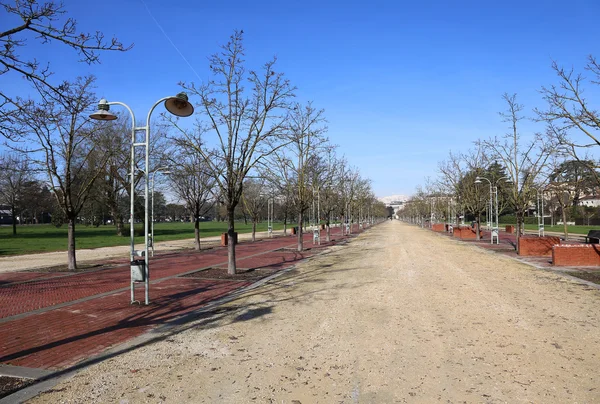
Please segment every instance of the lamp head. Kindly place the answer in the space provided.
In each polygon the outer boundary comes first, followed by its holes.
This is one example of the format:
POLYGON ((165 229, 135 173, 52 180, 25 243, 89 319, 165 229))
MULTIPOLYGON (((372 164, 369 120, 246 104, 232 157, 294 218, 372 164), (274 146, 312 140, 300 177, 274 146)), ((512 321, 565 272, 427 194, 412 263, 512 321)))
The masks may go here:
POLYGON ((477 184, 481 184, 482 182, 479 177, 477 177, 474 183, 477 184))
POLYGON ((188 97, 186 93, 182 92, 175 96, 167 99, 164 103, 166 109, 172 114, 176 116, 183 117, 187 117, 193 114, 194 110, 192 104, 188 101, 188 97))
POLYGON ((90 118, 95 120, 110 121, 117 119, 117 116, 109 112, 110 107, 106 99, 100 99, 98 106, 98 111, 93 114, 89 115, 90 118))

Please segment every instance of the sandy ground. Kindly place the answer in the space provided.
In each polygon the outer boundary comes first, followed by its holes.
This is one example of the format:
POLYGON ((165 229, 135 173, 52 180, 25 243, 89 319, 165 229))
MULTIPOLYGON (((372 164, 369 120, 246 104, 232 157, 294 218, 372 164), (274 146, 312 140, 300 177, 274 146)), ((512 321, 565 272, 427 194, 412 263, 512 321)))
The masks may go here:
MULTIPOLYGON (((0 273, 52 267, 67 264, 67 251, 57 252, 0 257, 0 273)), ((106 247, 91 249, 78 249, 76 253, 77 264, 81 264, 95 262, 115 258, 122 258, 126 260, 129 256, 130 246, 120 246, 106 247)), ((190 249, 194 248, 194 238, 190 239, 178 240, 164 242, 157 242, 155 245, 155 254, 184 249, 190 249)), ((220 244, 220 236, 201 238, 201 247, 214 246, 220 244)), ((251 240, 251 233, 242 233, 238 235, 238 240, 251 240)), ((268 237, 268 232, 256 232, 256 239, 268 237)), ((283 235, 283 231, 273 232, 274 237, 283 235)), ((136 249, 144 249, 143 245, 136 245, 136 249)))
POLYGON ((82 402, 141 403, 351 403, 438 402, 581 403, 600 402, 598 386, 600 291, 421 229, 390 221, 358 237, 348 245, 335 247, 327 254, 311 259, 294 270, 205 317, 184 326, 164 340, 140 348, 88 368, 32 401, 36 403, 82 402))

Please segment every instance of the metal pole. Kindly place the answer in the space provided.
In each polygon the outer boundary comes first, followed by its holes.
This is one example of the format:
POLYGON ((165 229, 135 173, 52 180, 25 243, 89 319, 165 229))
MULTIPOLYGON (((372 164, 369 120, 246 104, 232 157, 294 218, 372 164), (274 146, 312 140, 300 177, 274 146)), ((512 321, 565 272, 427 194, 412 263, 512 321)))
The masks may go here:
MULTIPOLYGON (((130 112, 132 120, 132 130, 130 166, 131 179, 130 190, 130 263, 134 261, 135 248, 134 215, 135 193, 135 138, 136 128, 135 117, 132 110, 127 105, 126 107, 130 112)), ((130 273, 130 292, 131 298, 130 302, 131 304, 135 302, 134 290, 135 282, 131 279, 132 275, 130 273)))
MULTIPOLYGON (((492 186, 491 181, 490 184, 490 196, 489 211, 490 217, 491 219, 492 211, 493 197, 492 186)), ((493 244, 494 229, 490 229, 490 243, 493 244)), ((489 226, 489 221, 488 223, 488 228, 489 226)))
POLYGON ((152 257, 154 257, 154 185, 155 181, 156 171, 152 173, 152 177, 151 181, 152 185, 151 190, 151 235, 150 239, 151 241, 152 257))
POLYGON ((541 206, 541 211, 542 215, 541 220, 542 225, 541 227, 542 237, 545 236, 545 232, 544 213, 544 192, 542 189, 541 206))
POLYGON ((496 207, 495 205, 496 217, 496 225, 497 233, 496 244, 499 244, 499 219, 498 214, 499 216, 498 207, 498 186, 496 185, 494 190, 495 192, 495 199, 496 207))
POLYGON ((149 260, 148 241, 149 219, 149 170, 149 130, 150 118, 148 115, 145 134, 145 167, 144 171, 145 185, 145 210, 144 235, 145 244, 144 248, 145 254, 144 258, 145 260, 145 304, 149 305, 149 260))
POLYGON ((155 108, 162 102, 170 98, 171 97, 164 97, 156 102, 149 111, 147 117, 145 129, 145 140, 144 144, 145 148, 145 201, 145 225, 144 229, 145 237, 145 255, 144 259, 145 261, 145 304, 149 305, 149 282, 150 274, 149 265, 148 242, 149 218, 149 188, 148 184, 149 176, 149 147, 150 131, 151 115, 155 108))
MULTIPOLYGON (((131 145, 130 168, 130 217, 129 221, 130 229, 130 262, 134 261, 135 253, 135 247, 134 216, 135 188, 135 157, 136 135, 136 122, 135 115, 131 109, 127 104, 120 102, 109 102, 108 105, 119 105, 127 109, 131 117, 132 122, 131 135, 131 145)), ((132 278, 130 278, 130 291, 131 303, 135 303, 134 290, 134 282, 132 278)))
POLYGON ((320 235, 321 231, 320 216, 320 189, 318 189, 317 192, 317 218, 319 235, 318 244, 321 245, 321 239, 320 235))

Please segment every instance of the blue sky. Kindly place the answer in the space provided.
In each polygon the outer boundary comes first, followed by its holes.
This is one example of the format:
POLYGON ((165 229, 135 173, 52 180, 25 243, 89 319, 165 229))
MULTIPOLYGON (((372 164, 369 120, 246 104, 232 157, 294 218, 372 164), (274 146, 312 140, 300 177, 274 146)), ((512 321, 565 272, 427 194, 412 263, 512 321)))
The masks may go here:
MULTIPOLYGON (((297 101, 313 100, 316 107, 325 108, 331 141, 365 177, 371 178, 376 195, 411 194, 426 176, 434 177, 438 162, 446 158, 449 151, 467 150, 476 139, 504 133, 506 125, 497 115, 505 106, 501 98, 503 92, 516 93, 528 111, 543 104, 538 89, 557 82, 550 65, 553 59, 565 66, 581 69, 590 54, 598 56, 597 18, 600 8, 599 1, 421 1, 417 2, 397 1, 216 1, 102 0, 64 0, 68 15, 77 19, 82 32, 100 30, 135 46, 130 52, 104 54, 100 65, 89 66, 78 63, 76 55, 63 47, 39 46, 32 40, 26 50, 42 61, 49 61, 59 77, 66 78, 92 73, 97 76, 98 95, 108 99, 127 102, 141 118, 158 98, 179 92, 178 81, 198 82, 209 77, 207 57, 218 49, 235 29, 244 29, 248 65, 256 68, 276 54, 279 68, 298 88, 297 101), (163 34, 147 11, 146 6, 195 71, 191 69, 163 34)), ((0 76, 0 85, 25 93, 29 90, 26 82, 0 76)))

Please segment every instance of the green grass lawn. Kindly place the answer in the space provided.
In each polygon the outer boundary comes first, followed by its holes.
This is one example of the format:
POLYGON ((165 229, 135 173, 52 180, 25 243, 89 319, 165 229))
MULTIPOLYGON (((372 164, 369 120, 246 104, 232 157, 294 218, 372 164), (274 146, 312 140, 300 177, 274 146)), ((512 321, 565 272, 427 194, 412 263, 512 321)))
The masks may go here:
MULTIPOLYGON (((43 252, 62 251, 67 251, 67 225, 57 228, 52 225, 26 225, 17 227, 17 236, 12 236, 12 226, 0 226, 0 256, 43 252)), ((96 227, 80 225, 76 226, 76 249, 84 249, 124 245, 129 245, 130 241, 128 227, 125 236, 117 236, 115 226, 109 225, 96 227)), ((155 242, 194 238, 194 224, 189 222, 179 223, 155 223, 154 228, 155 242)), ((217 236, 227 231, 227 222, 200 222, 200 233, 201 237, 217 236)), ((252 224, 246 225, 242 222, 236 222, 235 228, 238 233, 248 233, 252 231, 252 224)), ((267 223, 259 223, 256 231, 267 231, 267 223)), ((274 230, 283 229, 283 223, 274 223, 274 230)), ((144 244, 144 237, 136 237, 135 242, 144 244)))
MULTIPOLYGON (((582 234, 586 235, 590 230, 595 229, 600 229, 600 226, 580 226, 568 225, 568 234, 582 234)), ((545 225, 544 230, 547 232, 557 232, 564 233, 564 225, 554 225, 556 226, 545 225)), ((526 230, 533 230, 538 231, 538 224, 526 224, 525 227, 526 230)), ((501 227, 505 226, 505 224, 500 224, 501 227)))

